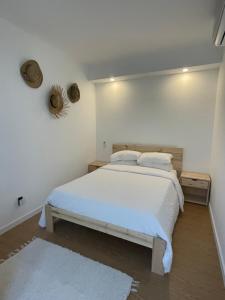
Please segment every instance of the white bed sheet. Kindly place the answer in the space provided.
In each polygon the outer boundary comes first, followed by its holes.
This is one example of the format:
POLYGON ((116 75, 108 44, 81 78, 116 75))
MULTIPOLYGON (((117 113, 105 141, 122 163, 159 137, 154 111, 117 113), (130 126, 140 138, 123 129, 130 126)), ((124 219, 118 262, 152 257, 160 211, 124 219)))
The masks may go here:
MULTIPOLYGON (((172 261, 172 248, 171 243, 173 228, 178 215, 179 209, 183 210, 183 195, 176 173, 156 169, 137 166, 113 165, 109 164, 93 172, 59 187, 53 190, 46 201, 56 207, 102 221, 106 222, 142 233, 160 237, 167 242, 166 250, 163 258, 164 272, 170 272, 172 261)), ((45 214, 43 209, 39 224, 42 227, 46 227, 45 214)))

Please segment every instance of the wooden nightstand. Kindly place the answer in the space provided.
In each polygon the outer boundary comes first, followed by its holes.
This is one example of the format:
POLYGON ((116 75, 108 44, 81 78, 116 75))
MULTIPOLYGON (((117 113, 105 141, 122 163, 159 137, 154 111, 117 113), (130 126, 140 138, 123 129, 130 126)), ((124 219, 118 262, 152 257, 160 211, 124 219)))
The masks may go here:
POLYGON ((107 164, 107 162, 103 161, 95 161, 88 164, 88 173, 92 172, 101 167, 107 164))
POLYGON ((210 196, 211 179, 209 175, 208 174, 192 172, 187 172, 183 171, 181 174, 180 181, 185 197, 185 201, 204 205, 208 205, 210 196))

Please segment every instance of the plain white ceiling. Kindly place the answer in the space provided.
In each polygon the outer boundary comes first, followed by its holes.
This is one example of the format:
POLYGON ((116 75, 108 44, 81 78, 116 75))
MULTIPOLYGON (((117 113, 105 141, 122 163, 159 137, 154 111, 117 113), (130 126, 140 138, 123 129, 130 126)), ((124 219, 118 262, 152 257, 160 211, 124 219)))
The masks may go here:
POLYGON ((92 79, 104 77, 111 75, 119 75, 152 71, 192 64, 214 63, 220 60, 221 51, 215 48, 212 43, 212 33, 220 0, 100 0, 0 0, 0 16, 29 32, 38 36, 73 54, 76 60, 83 65, 88 75, 92 79))

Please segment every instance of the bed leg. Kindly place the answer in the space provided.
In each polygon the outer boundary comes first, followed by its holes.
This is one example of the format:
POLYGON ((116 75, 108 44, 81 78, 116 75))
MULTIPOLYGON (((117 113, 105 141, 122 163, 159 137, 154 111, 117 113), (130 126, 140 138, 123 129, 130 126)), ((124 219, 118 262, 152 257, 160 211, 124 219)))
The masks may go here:
POLYGON ((54 231, 54 226, 53 217, 51 213, 51 206, 47 205, 45 207, 46 223, 46 227, 47 231, 53 233, 54 231))
POLYGON ((151 271, 159 275, 164 275, 163 258, 166 246, 166 241, 158 237, 155 237, 153 241, 152 258, 152 264, 151 271))

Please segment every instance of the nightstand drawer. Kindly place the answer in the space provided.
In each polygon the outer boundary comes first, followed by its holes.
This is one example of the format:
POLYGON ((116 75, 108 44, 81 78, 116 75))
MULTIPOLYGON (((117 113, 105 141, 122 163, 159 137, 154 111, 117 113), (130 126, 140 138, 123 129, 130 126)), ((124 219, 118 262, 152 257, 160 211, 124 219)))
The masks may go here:
POLYGON ((203 173, 184 171, 182 171, 180 181, 185 197, 185 201, 204 205, 208 205, 210 199, 210 195, 211 179, 209 175, 210 174, 203 173))
POLYGON ((194 187, 204 189, 208 189, 209 185, 209 182, 207 181, 195 179, 187 178, 182 178, 181 181, 181 185, 189 187, 194 187))

